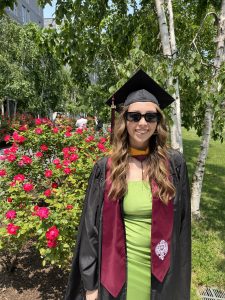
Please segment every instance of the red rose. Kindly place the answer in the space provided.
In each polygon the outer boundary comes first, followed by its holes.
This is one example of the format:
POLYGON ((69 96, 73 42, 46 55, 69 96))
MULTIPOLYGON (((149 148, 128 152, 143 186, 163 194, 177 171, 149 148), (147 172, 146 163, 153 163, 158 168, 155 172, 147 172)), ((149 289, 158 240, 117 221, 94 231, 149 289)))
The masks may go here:
POLYGON ((46 235, 47 240, 49 240, 53 241, 57 239, 59 235, 59 231, 56 226, 53 226, 51 227, 47 230, 46 235))
POLYGON ((68 137, 72 136, 71 132, 66 131, 65 134, 66 137, 68 137))
POLYGON ((39 206, 35 205, 33 209, 35 210, 33 211, 37 211, 39 208, 39 206))
POLYGON ((69 210, 73 209, 73 205, 68 204, 66 207, 67 210, 69 210))
POLYGON ((12 219, 16 218, 16 211, 14 210, 8 210, 5 215, 7 219, 12 219))
POLYGON ((59 131, 60 130, 56 127, 55 126, 52 130, 53 133, 58 133, 59 131))
POLYGON ((13 201, 11 197, 8 197, 7 200, 8 203, 11 203, 13 201))
POLYGON ((75 161, 80 157, 76 154, 71 154, 70 157, 70 161, 75 161))
POLYGON ((78 151, 77 150, 77 148, 73 146, 71 146, 70 148, 69 146, 69 151, 72 152, 78 151))
POLYGON ((39 134, 39 135, 43 133, 43 132, 42 128, 36 128, 35 130, 35 134, 39 134))
POLYGON ((103 138, 100 138, 99 142, 102 144, 104 144, 107 140, 108 139, 101 137, 103 138))
POLYGON ((10 152, 15 153, 16 153, 18 149, 18 145, 17 147, 14 143, 14 145, 12 145, 9 149, 10 152))
POLYGON ((52 188, 58 188, 58 184, 54 182, 52 184, 52 188))
POLYGON ((44 219, 48 218, 49 214, 49 209, 46 207, 39 207, 37 211, 36 210, 36 215, 39 216, 40 219, 44 219))
POLYGON ((22 174, 18 174, 14 176, 14 181, 21 181, 21 182, 25 180, 25 176, 22 174))
POLYGON ((69 159, 68 161, 67 159, 63 161, 63 165, 66 166, 67 166, 71 163, 69 159))
POLYGON ((69 153, 70 149, 67 147, 66 147, 62 149, 62 151, 65 155, 65 153, 69 153))
POLYGON ((7 230, 8 234, 15 235, 17 234, 17 230, 21 227, 15 225, 11 223, 7 225, 7 230))
POLYGON ((48 169, 46 170, 44 175, 46 176, 44 177, 48 177, 46 178, 52 177, 53 172, 51 171, 53 170, 48 169))
POLYGON ((43 151, 47 151, 48 150, 48 146, 44 144, 43 143, 40 147, 41 150, 43 151))
POLYGON ((29 156, 23 155, 22 158, 23 163, 26 164, 31 164, 32 162, 32 160, 29 156))
POLYGON ((29 192, 33 190, 34 188, 33 184, 29 183, 27 183, 23 185, 23 187, 24 191, 29 192))
POLYGON ((62 167, 62 165, 61 164, 57 164, 56 167, 56 169, 61 169, 62 167))
POLYGON ((44 191, 44 195, 47 197, 50 197, 52 193, 51 189, 48 189, 44 191))
POLYGON ((28 125, 21 125, 19 128, 20 131, 26 131, 28 129, 27 126, 28 125))
POLYGON ((41 125, 42 124, 42 120, 40 118, 36 118, 38 119, 35 119, 35 124, 37 125, 41 125))
POLYGON ((39 151, 37 152, 36 152, 35 156, 39 158, 43 156, 43 153, 39 151))
POLYGON ((57 245, 57 241, 55 240, 47 240, 47 244, 48 248, 55 248, 57 245))
POLYGON ((65 174, 69 175, 71 173, 71 169, 70 168, 66 168, 63 170, 65 174))
POLYGON ((83 129, 81 128, 77 128, 76 131, 77 134, 82 134, 83 133, 83 129))
POLYGON ((105 146, 103 144, 99 143, 97 145, 98 149, 102 152, 105 152, 106 150, 105 146))
POLYGON ((85 140, 86 142, 90 142, 94 140, 94 136, 88 136, 85 140))
POLYGON ((16 183, 17 182, 13 181, 8 184, 12 187, 15 187, 16 183))
POLYGON ((6 159, 10 162, 12 162, 16 160, 16 155, 12 154, 8 154, 10 155, 7 155, 6 159))
POLYGON ((66 129, 66 131, 70 132, 72 129, 72 127, 71 126, 67 126, 66 129))
POLYGON ((59 158, 55 158, 53 161, 53 162, 55 165, 60 164, 60 159, 59 158))
POLYGON ((2 169, 0 169, 0 177, 6 176, 7 175, 6 170, 2 169))
POLYGON ((4 141, 7 142, 10 140, 11 136, 10 135, 6 135, 4 138, 4 141))

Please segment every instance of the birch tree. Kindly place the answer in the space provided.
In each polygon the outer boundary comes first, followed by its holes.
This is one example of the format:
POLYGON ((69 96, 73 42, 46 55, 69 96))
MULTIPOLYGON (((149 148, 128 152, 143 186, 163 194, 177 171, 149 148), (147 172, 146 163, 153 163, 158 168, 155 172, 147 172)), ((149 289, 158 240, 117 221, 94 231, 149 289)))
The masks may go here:
POLYGON ((178 149, 183 153, 182 135, 181 130, 181 117, 180 104, 179 83, 178 78, 173 77, 173 65, 172 61, 176 59, 177 51, 175 35, 174 23, 172 3, 172 0, 155 0, 156 7, 159 24, 161 40, 163 51, 164 56, 169 58, 171 61, 169 65, 169 85, 174 86, 175 92, 173 95, 176 101, 171 104, 172 108, 171 115, 173 123, 171 127, 171 145, 173 149, 178 149), (165 9, 167 3, 168 17, 168 22, 165 9))
MULTIPOLYGON (((212 127, 212 123, 214 118, 214 113, 212 104, 209 100, 206 104, 206 107, 204 121, 204 125, 202 134, 202 138, 199 155, 198 156, 196 168, 193 176, 191 196, 192 208, 192 214, 194 218, 200 218, 200 200, 202 187, 205 168, 206 160, 208 153, 210 139, 212 127)), ((221 84, 218 80, 218 75, 222 64, 225 60, 224 52, 225 34, 225 0, 222 0, 221 6, 221 10, 220 15, 218 19, 218 32, 216 40, 217 45, 216 49, 216 53, 213 66, 213 73, 212 84, 209 88, 209 92, 213 95, 218 93, 221 88, 221 84)))

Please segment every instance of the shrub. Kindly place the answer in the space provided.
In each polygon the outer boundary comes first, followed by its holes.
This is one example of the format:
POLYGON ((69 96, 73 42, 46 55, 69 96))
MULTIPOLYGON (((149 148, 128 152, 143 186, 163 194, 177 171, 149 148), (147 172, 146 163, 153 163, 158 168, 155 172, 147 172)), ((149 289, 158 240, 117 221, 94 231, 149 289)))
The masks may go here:
POLYGON ((94 163, 102 156, 106 155, 109 147, 109 136, 97 136, 92 129, 77 129, 73 131, 72 127, 66 126, 55 127, 49 119, 35 119, 35 126, 33 127, 19 125, 7 139, 12 146, 6 149, 0 157, 0 197, 1 201, 0 218, 0 250, 19 251, 24 243, 31 239, 43 258, 43 266, 47 261, 65 267, 70 259, 75 242, 75 237, 78 226, 88 179, 94 163))

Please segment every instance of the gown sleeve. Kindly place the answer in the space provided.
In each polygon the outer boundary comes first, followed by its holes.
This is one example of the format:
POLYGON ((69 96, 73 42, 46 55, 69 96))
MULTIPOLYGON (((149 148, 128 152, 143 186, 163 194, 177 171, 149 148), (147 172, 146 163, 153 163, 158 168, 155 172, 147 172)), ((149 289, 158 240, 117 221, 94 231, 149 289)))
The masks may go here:
POLYGON ((190 293, 191 271, 191 211, 190 196, 190 192, 188 176, 187 167, 185 161, 182 156, 181 171, 180 169, 181 191, 181 201, 182 205, 181 218, 180 243, 180 264, 181 268, 180 277, 180 283, 179 285, 182 297, 183 300, 190 300, 190 293))
POLYGON ((98 223, 96 219, 98 209, 101 195, 100 189, 101 173, 100 167, 96 164, 93 169, 91 175, 89 179, 81 218, 78 231, 72 266, 68 282, 66 293, 65 300, 79 300, 84 299, 84 294, 85 290, 94 290, 98 288, 98 229, 96 224, 98 223))

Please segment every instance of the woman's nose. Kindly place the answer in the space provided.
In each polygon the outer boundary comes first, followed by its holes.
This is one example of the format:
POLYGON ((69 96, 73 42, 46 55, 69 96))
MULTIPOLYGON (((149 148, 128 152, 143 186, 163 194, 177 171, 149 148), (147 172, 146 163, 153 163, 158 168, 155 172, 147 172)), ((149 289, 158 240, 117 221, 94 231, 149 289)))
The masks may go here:
POLYGON ((142 116, 138 124, 141 125, 146 125, 147 123, 144 117, 145 116, 142 116))

